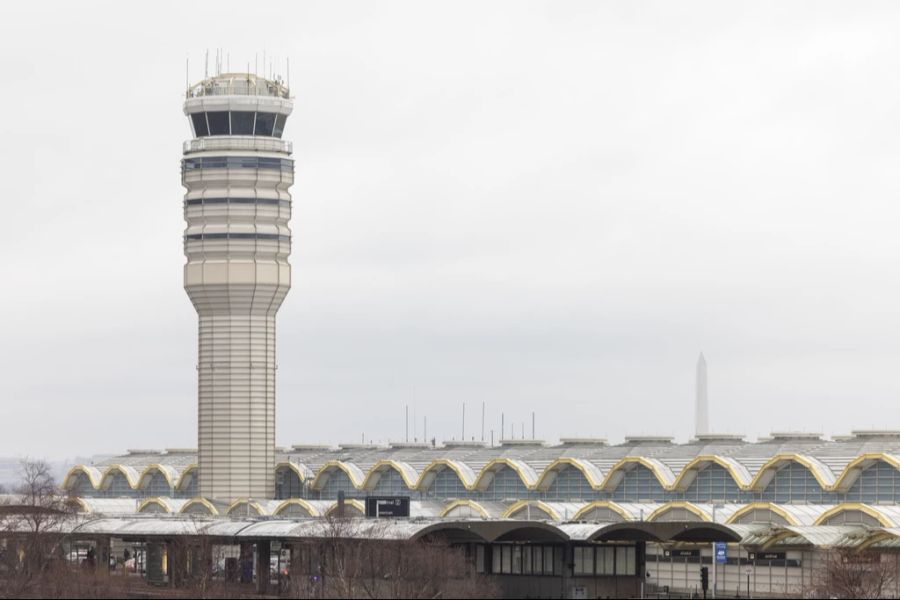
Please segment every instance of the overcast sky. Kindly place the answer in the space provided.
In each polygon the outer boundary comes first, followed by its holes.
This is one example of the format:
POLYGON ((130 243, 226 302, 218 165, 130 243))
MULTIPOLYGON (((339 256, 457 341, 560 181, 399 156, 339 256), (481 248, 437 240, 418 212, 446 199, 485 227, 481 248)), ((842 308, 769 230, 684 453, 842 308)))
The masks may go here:
POLYGON ((711 430, 757 436, 784 429, 843 434, 854 428, 900 428, 900 4, 889 2, 482 2, 154 3, 138 13, 133 3, 4 3, 0 9, 0 200, 4 214, 0 250, 0 454, 61 457, 196 444, 196 314, 183 289, 181 143, 191 135, 182 107, 187 57, 193 81, 202 78, 205 49, 225 48, 233 71, 260 56, 290 58, 294 111, 284 136, 294 141, 293 287, 278 316, 277 443, 403 440, 405 404, 439 441, 461 436, 461 405, 467 403, 466 436, 481 437, 481 404, 486 401, 487 431, 499 438, 500 412, 531 436, 531 412, 537 413, 537 438, 668 434, 684 442, 693 432, 694 368, 701 349, 708 358, 711 430))

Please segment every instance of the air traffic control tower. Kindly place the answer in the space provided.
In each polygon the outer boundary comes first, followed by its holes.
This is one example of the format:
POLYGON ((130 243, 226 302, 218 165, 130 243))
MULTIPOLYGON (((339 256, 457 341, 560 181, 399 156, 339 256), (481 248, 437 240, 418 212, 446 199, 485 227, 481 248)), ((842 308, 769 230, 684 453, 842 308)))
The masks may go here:
POLYGON ((275 449, 275 321, 277 312, 291 285, 290 248, 291 187, 294 175, 291 143, 281 139, 287 117, 293 111, 288 88, 280 82, 245 73, 228 73, 209 78, 188 88, 184 107, 193 131, 193 139, 184 143, 182 169, 185 220, 184 249, 187 260, 184 270, 184 286, 199 316, 198 403, 199 494, 204 497, 231 501, 237 498, 270 498, 274 496, 275 449))

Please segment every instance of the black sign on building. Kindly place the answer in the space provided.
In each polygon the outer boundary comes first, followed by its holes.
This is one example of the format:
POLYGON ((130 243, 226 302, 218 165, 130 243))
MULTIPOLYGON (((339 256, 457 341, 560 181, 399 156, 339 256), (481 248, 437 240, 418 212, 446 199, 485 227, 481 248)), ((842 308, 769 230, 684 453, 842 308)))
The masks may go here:
POLYGON ((366 517, 410 517, 410 498, 407 496, 370 496, 365 498, 366 517))

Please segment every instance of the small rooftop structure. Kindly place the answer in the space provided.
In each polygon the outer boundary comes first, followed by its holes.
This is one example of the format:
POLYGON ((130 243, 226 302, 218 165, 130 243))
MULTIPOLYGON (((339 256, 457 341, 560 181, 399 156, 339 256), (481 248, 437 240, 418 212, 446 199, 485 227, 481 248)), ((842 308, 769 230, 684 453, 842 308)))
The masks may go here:
POLYGON ((575 446, 606 446, 609 441, 605 438, 573 437, 567 437, 563 438, 560 438, 560 445, 575 446))
POLYGON ((186 92, 186 98, 195 98, 207 96, 265 96, 288 99, 290 95, 288 87, 278 78, 272 80, 250 73, 224 73, 204 79, 200 82, 189 87, 186 92))

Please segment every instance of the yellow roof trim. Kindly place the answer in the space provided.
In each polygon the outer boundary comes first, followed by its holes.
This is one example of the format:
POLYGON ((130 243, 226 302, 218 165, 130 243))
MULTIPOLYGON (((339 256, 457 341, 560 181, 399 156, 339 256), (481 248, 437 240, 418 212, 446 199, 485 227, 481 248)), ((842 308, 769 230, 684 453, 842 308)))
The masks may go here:
POLYGON ((639 464, 645 467, 651 471, 663 489, 669 490, 669 486, 666 482, 665 478, 660 474, 658 466, 652 461, 642 456, 628 456, 622 458, 610 468, 601 484, 600 490, 607 490, 614 475, 621 470, 627 470, 626 467, 632 464, 639 464))
POLYGON ((167 501, 160 497, 149 497, 140 502, 137 508, 136 512, 140 513, 147 506, 151 504, 155 504, 161 506, 168 513, 172 513, 174 511, 171 505, 169 505, 167 501))
POLYGON ((70 468, 63 480, 61 487, 64 489, 69 489, 71 484, 70 479, 74 477, 76 473, 80 472, 86 475, 91 484, 94 489, 99 489, 100 482, 86 465, 79 464, 70 468))
MULTIPOLYGON (((363 514, 365 514, 365 506, 363 502, 357 499, 345 499, 345 504, 353 507, 358 510, 363 514)), ((329 516, 338 509, 338 505, 336 501, 332 506, 327 509, 324 516, 329 516)))
POLYGON ((362 489, 369 489, 370 480, 376 472, 392 469, 398 472, 401 476, 408 489, 412 491, 416 490, 417 481, 410 481, 402 468, 400 467, 399 462, 389 459, 382 459, 378 461, 368 470, 362 483, 362 489))
POLYGON ((182 490, 186 479, 186 476, 190 474, 199 469, 199 465, 196 463, 191 463, 182 470, 175 487, 176 490, 182 490))
MULTIPOLYGON (((118 471, 120 473, 124 476, 132 489, 137 489, 138 482, 136 481, 126 468, 126 465, 116 464, 112 464, 107 467, 102 476, 100 482, 100 489, 103 489, 106 481, 113 476, 114 472, 118 471)), ((132 469, 134 467, 128 467, 132 469)))
POLYGON ((362 490, 362 481, 358 481, 352 470, 341 461, 331 460, 325 463, 320 467, 313 480, 310 486, 314 489, 321 489, 321 485, 325 485, 320 482, 324 475, 328 472, 335 469, 343 471, 347 475, 350 480, 352 485, 358 490, 362 490))
POLYGON ((487 463, 483 467, 478 474, 473 485, 473 489, 481 490, 482 481, 488 474, 501 469, 495 467, 507 467, 515 471, 523 485, 526 489, 531 490, 537 489, 533 486, 528 484, 527 478, 524 474, 521 466, 515 460, 504 457, 498 457, 492 459, 487 463))
POLYGON ((301 482, 305 482, 305 475, 300 471, 299 466, 294 463, 288 461, 284 461, 276 464, 275 469, 277 473, 278 469, 286 467, 293 471, 297 475, 301 482))
POLYGON ((168 470, 161 465, 156 463, 147 466, 141 473, 138 480, 137 485, 138 488, 143 488, 145 484, 145 480, 150 476, 153 471, 157 471, 162 473, 170 487, 174 488, 174 484, 171 476, 168 470))
POLYGON ((542 501, 536 500, 520 500, 511 505, 503 514, 500 518, 512 518, 513 515, 520 510, 525 509, 529 506, 533 506, 549 515, 552 520, 558 521, 562 520, 558 512, 542 501))
POLYGON ((685 465, 676 477, 671 487, 666 491, 684 491, 688 486, 682 487, 682 483, 690 471, 695 469, 699 471, 698 466, 707 463, 713 463, 727 470, 735 483, 740 489, 745 491, 750 489, 750 481, 743 480, 733 464, 729 461, 718 455, 699 455, 685 465))
POLYGON ((450 511, 461 506, 472 508, 479 512, 483 518, 490 518, 490 515, 486 509, 477 501, 465 499, 458 499, 455 500, 445 507, 441 513, 442 518, 446 517, 450 511))
POLYGON ((847 491, 850 486, 845 489, 843 487, 845 481, 850 475, 854 468, 859 468, 862 463, 869 461, 882 461, 892 466, 896 469, 900 470, 900 462, 895 456, 885 453, 865 453, 855 458, 846 465, 841 473, 837 478, 834 485, 830 491, 847 491))
POLYGON ((424 481, 426 477, 431 471, 435 470, 439 471, 438 467, 445 467, 451 469, 457 476, 460 482, 467 490, 471 491, 475 490, 475 483, 470 484, 466 482, 466 478, 454 459, 436 459, 427 465, 421 472, 415 487, 415 490, 424 491, 424 481))
POLYGON ((200 504, 206 507, 211 515, 219 515, 218 509, 210 502, 206 499, 201 497, 197 497, 189 500, 182 507, 179 513, 186 513, 187 509, 188 509, 195 504, 200 504))
POLYGON ((727 524, 734 524, 742 516, 754 510, 768 510, 780 516, 786 520, 788 524, 795 526, 802 525, 798 519, 787 511, 773 503, 769 502, 754 502, 746 505, 737 510, 728 517, 725 522, 727 524))
POLYGON ((805 467, 814 477, 822 489, 828 491, 832 490, 832 485, 826 482, 821 476, 816 465, 810 460, 808 456, 796 453, 783 453, 774 456, 767 461, 763 465, 756 474, 750 484, 750 489, 754 491, 764 491, 759 487, 759 483, 767 471, 776 467, 781 463, 786 462, 795 462, 805 467))
POLYGON ((288 507, 294 505, 301 506, 309 513, 311 517, 318 517, 322 516, 318 509, 305 500, 300 498, 290 498, 285 500, 280 504, 276 508, 273 512, 273 515, 280 515, 288 507))
POLYGON ((883 527, 890 528, 897 527, 896 523, 886 515, 869 505, 861 503, 842 503, 824 512, 815 520, 814 525, 823 525, 831 518, 846 511, 860 511, 877 520, 883 527))
POLYGON ((597 480, 589 470, 584 468, 580 461, 590 462, 585 459, 579 459, 571 457, 560 457, 551 462, 542 472, 539 476, 534 488, 545 492, 550 486, 545 482, 551 472, 556 471, 558 467, 565 465, 573 467, 579 470, 594 490, 601 490, 602 481, 597 480))
POLYGON ((597 500, 589 503, 576 512, 572 519, 574 521, 578 521, 587 513, 596 508, 607 508, 620 515, 626 521, 630 521, 634 520, 634 516, 617 503, 613 501, 601 500, 597 500))
POLYGON ((256 512, 258 516, 268 516, 268 514, 258 502, 245 498, 238 498, 231 503, 225 511, 226 516, 230 515, 230 513, 241 505, 245 504, 253 508, 256 512))
POLYGON ((684 509, 699 517, 702 521, 711 522, 712 520, 711 515, 694 504, 686 501, 672 501, 663 505, 655 510, 647 517, 646 521, 654 521, 667 512, 674 509, 684 509))

